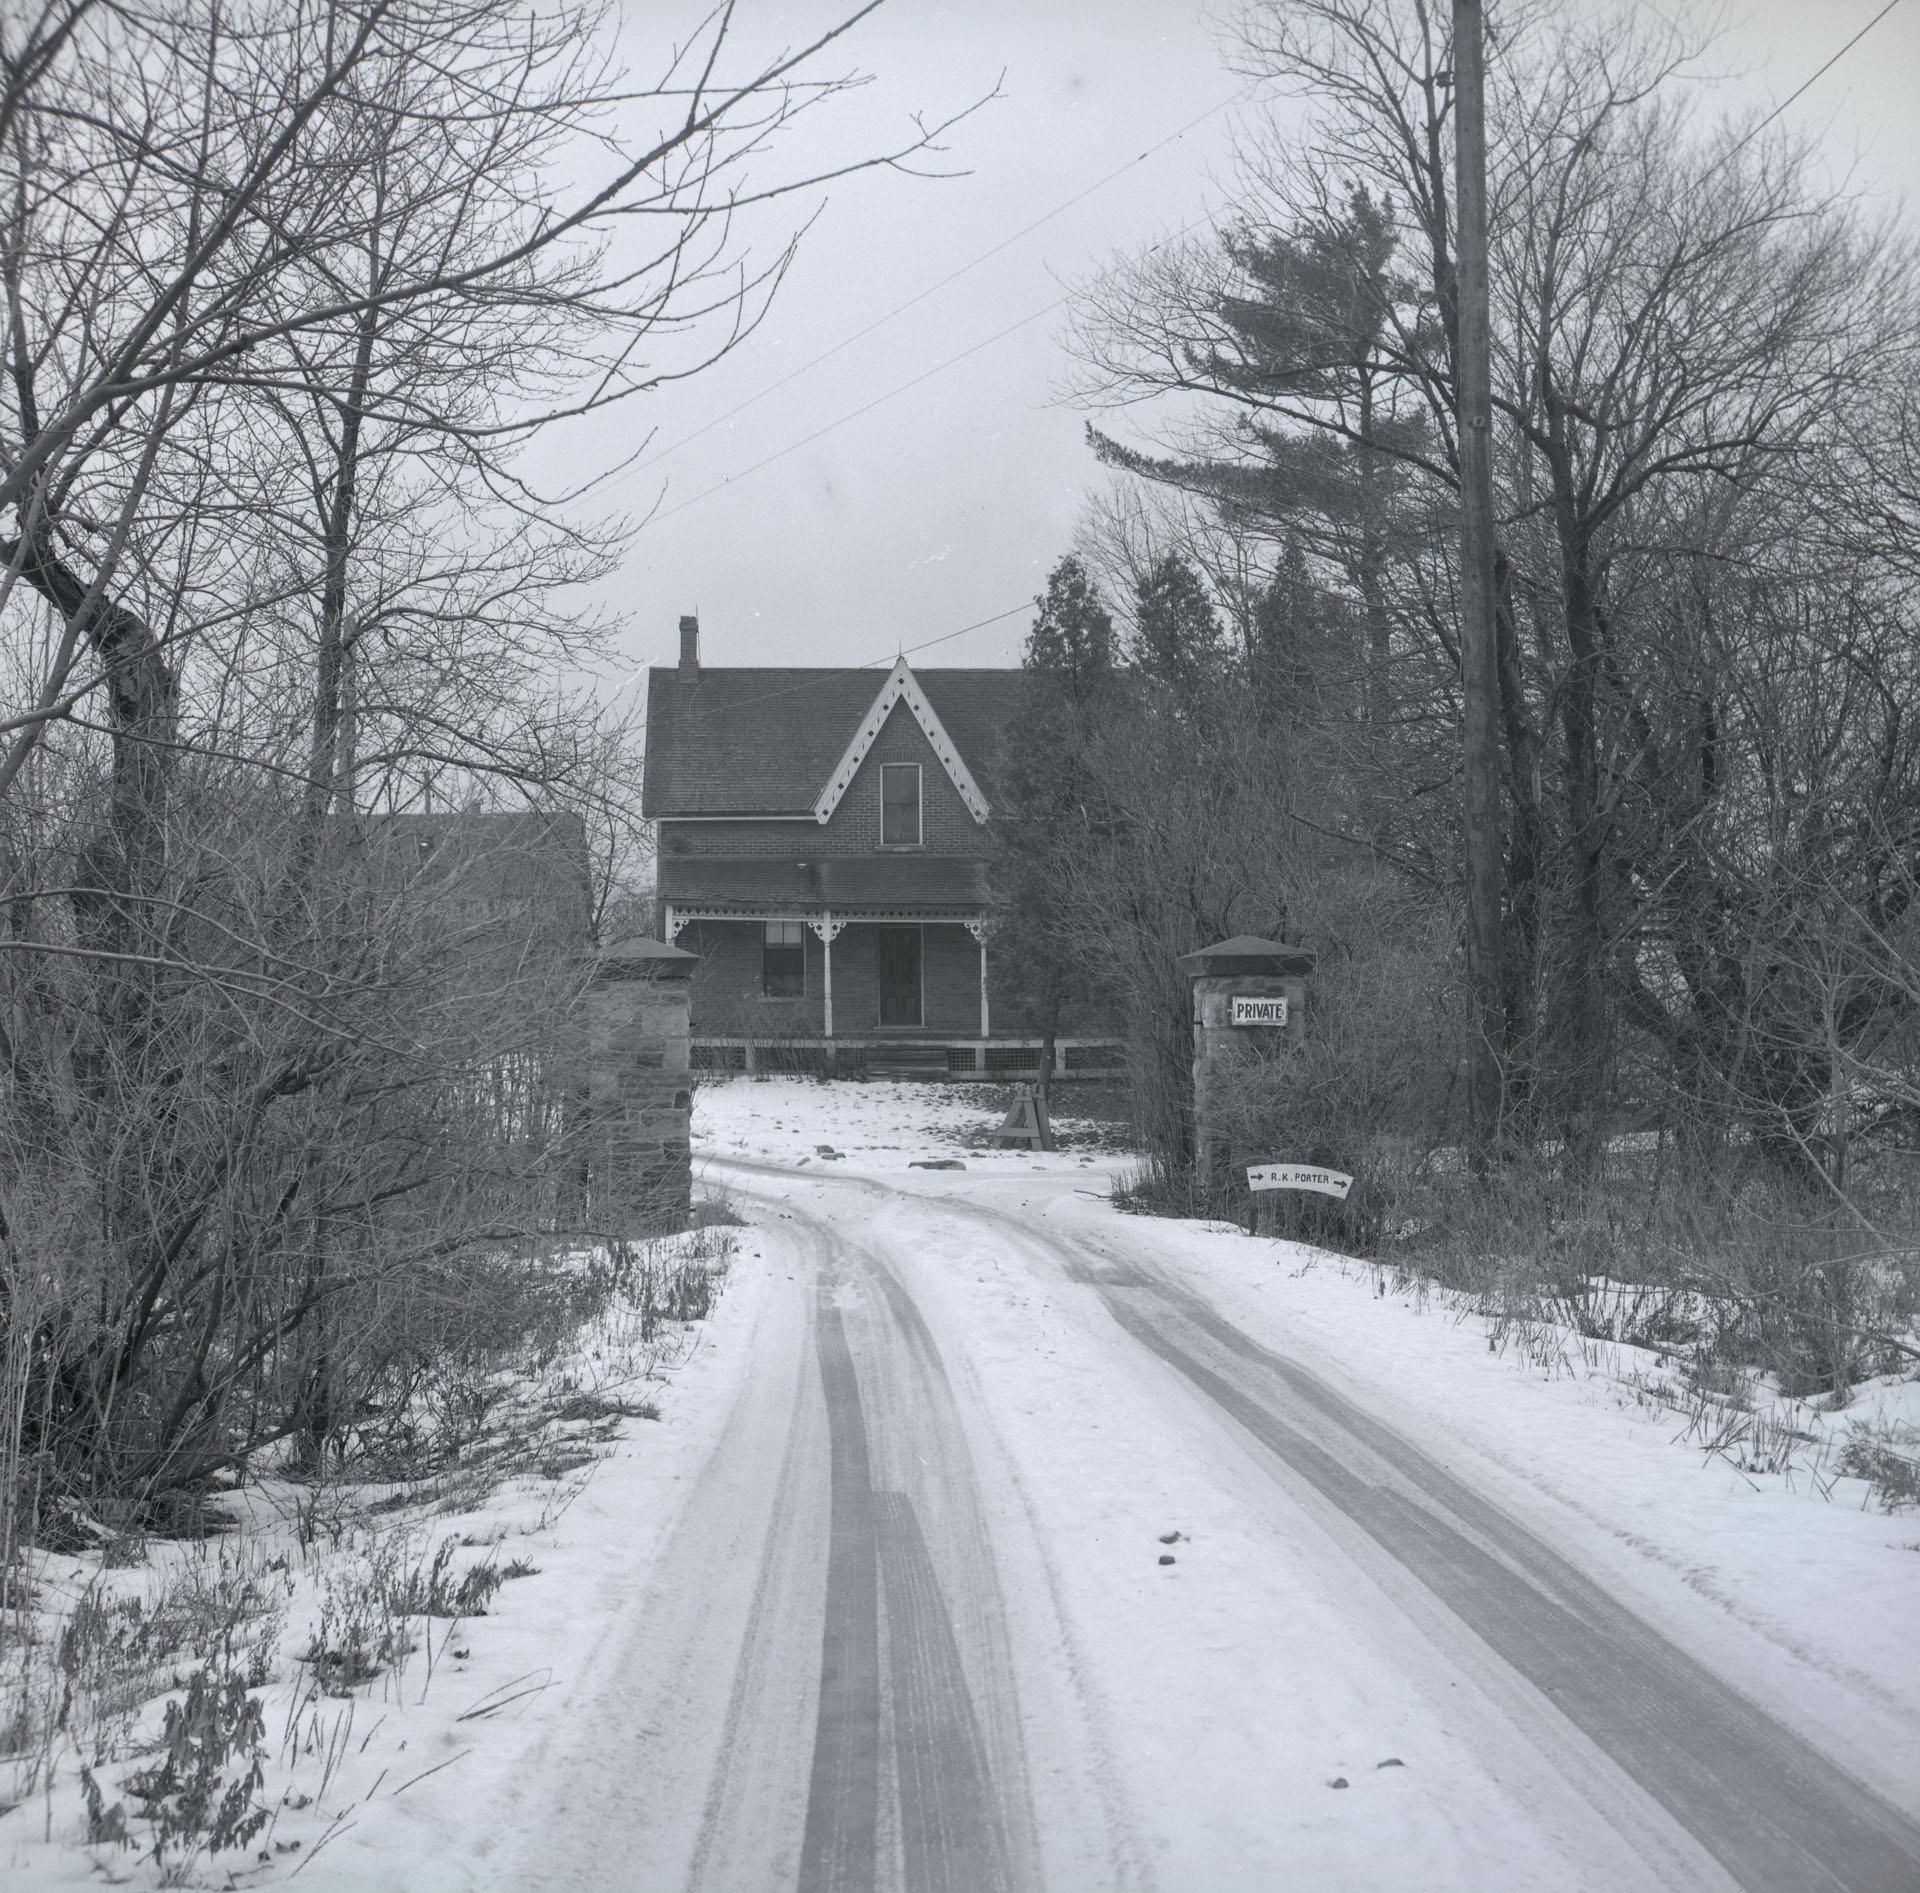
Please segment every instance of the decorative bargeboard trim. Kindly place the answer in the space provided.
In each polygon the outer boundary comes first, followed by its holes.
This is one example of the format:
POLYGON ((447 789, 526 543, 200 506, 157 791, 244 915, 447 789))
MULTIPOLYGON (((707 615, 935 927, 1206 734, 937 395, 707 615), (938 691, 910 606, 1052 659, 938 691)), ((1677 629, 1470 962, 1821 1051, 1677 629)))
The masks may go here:
POLYGON ((814 819, 821 824, 829 821, 897 702, 905 701, 977 824, 985 825, 989 818, 989 805, 902 655, 897 662, 814 805, 814 819))
MULTIPOLYGON (((829 919, 819 911, 782 910, 716 906, 685 908, 673 904, 663 925, 663 936, 670 941, 691 922, 734 922, 754 924, 771 921, 789 921, 804 924, 820 938, 829 919)), ((850 924, 962 925, 978 940, 987 923, 987 916, 976 913, 900 908, 853 911, 833 910, 830 923, 835 938, 850 924)))

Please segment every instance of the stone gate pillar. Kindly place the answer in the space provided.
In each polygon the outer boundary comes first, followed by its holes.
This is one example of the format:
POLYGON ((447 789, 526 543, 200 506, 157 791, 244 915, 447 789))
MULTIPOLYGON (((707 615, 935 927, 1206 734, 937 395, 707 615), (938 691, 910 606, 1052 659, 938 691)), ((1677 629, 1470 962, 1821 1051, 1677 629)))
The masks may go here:
POLYGON ((691 1206, 690 1131, 690 977, 698 956, 654 939, 622 941, 595 956, 586 994, 588 1147, 587 1180, 590 1225, 609 1234, 628 1235, 685 1225, 691 1206))
POLYGON ((1310 950, 1252 936, 1239 936, 1178 958, 1176 965, 1192 981, 1193 1065, 1197 1179, 1204 1198, 1215 1202, 1229 1187, 1228 1170, 1233 1158, 1218 1116, 1219 1090, 1232 1066, 1270 1053, 1278 1045, 1304 1043, 1304 995, 1316 958, 1310 950))

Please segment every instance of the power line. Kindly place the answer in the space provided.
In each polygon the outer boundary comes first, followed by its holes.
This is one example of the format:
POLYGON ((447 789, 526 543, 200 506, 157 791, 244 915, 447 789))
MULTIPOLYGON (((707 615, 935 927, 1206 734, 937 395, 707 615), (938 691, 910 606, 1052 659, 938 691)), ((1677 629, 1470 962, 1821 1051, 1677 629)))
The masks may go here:
MULTIPOLYGON (((1014 333, 1066 307, 1077 293, 1071 291, 935 364, 859 406, 841 414, 804 437, 778 449, 738 472, 694 493, 670 507, 650 515, 644 524, 656 524, 746 479, 990 347, 1014 333)), ((1147 256, 1215 221, 1211 214, 1204 214, 1177 229, 1145 252, 1147 256)))
MULTIPOLYGON (((739 404, 640 462, 636 472, 698 439, 860 341, 1082 201, 1255 90, 1251 85, 1216 105, 939 280, 739 404)), ((745 468, 652 517, 657 523, 759 472, 1060 309, 1073 299, 1069 292, 745 468)), ((1729 162, 1836 65, 1902 2, 1889 0, 1831 56, 1708 169, 1707 177, 1729 162)), ((1026 601, 895 653, 904 656, 929 649, 1027 612, 1033 601, 1026 601)), ((803 684, 734 703, 733 709, 804 692, 830 677, 853 675, 889 663, 885 657, 817 674, 803 684)), ((1152 249, 1163 247, 1213 220, 1205 215, 1186 224, 1152 249)), ((1330 588, 1312 585, 1311 590, 1333 597, 1330 588)))
POLYGON ((841 414, 809 434, 778 449, 740 471, 694 493, 674 505, 651 515, 645 524, 657 524, 755 474, 785 458, 1022 329, 1064 307, 1072 296, 1063 296, 899 384, 858 407, 841 414))
POLYGON ((1886 4, 1834 54, 1732 147, 1703 175, 1702 182, 1720 169, 1756 138, 1765 128, 1776 120, 1900 4, 1900 0, 1886 0, 1886 4))
POLYGON ((630 471, 628 478, 698 440, 867 337, 1082 202, 1228 108, 1249 97, 1258 88, 1257 80, 1220 102, 943 277, 749 397, 694 430, 641 459, 630 471))
MULTIPOLYGON (((810 672, 805 682, 745 699, 733 699, 719 708, 730 714, 736 710, 816 689, 821 683, 891 665, 895 658, 878 657, 858 664, 810 672)), ((908 656, 946 643, 973 632, 1023 614, 1033 609, 1035 601, 1030 599, 952 631, 896 650, 894 657, 908 656)), ((693 715, 704 714, 696 707, 693 715)))
MULTIPOLYGON (((1067 305, 1072 299, 1071 292, 1034 311, 746 467, 652 516, 652 523, 660 522, 750 477, 1067 305)), ((1212 116, 1250 94, 1251 86, 1243 89, 991 249, 927 289, 711 423, 662 450, 655 460, 690 442, 867 335, 1163 148, 1212 116)), ((1822 65, 1708 169, 1702 180, 1724 166, 1792 105, 1902 2, 1887 0, 1885 5, 1822 65)), ((1213 220, 1203 216, 1187 224, 1154 248, 1159 248, 1213 220)))

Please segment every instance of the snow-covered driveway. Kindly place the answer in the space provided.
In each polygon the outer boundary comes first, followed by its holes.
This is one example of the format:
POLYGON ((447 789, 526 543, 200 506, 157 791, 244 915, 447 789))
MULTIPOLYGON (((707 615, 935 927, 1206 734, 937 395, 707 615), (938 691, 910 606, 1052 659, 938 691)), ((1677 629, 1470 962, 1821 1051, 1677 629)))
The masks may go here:
POLYGON ((1553 1518, 1471 1447, 1384 1420, 1368 1388, 1295 1354, 1244 1295, 1216 1300, 1164 1225, 1120 1218, 1076 1188, 1085 1171, 991 1160, 964 1173, 713 1165, 762 1232, 726 1418, 565 1729, 547 1743, 537 1828, 497 1859, 499 1886, 749 1889, 1462 1888, 1908 1889, 1920 1884, 1912 1702, 1740 1622, 1739 1601, 1627 1596, 1586 1536, 1553 1543, 1553 1518))

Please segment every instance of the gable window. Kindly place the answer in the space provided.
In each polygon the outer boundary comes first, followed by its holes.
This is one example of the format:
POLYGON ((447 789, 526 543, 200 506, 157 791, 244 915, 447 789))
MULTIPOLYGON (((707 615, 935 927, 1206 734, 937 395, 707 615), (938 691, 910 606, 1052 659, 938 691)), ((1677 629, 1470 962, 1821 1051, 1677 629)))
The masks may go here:
POLYGON ((883 846, 918 847, 922 843, 921 766, 917 764, 883 764, 880 771, 881 789, 881 841, 883 846))
POLYGON ((772 921, 764 923, 763 964, 763 995, 770 998, 796 998, 804 996, 804 924, 797 921, 772 921))

